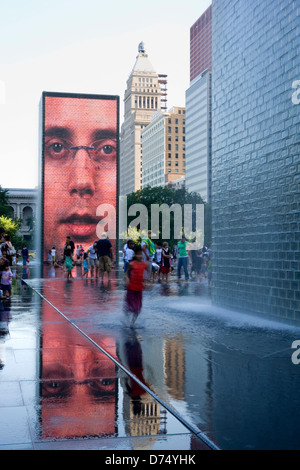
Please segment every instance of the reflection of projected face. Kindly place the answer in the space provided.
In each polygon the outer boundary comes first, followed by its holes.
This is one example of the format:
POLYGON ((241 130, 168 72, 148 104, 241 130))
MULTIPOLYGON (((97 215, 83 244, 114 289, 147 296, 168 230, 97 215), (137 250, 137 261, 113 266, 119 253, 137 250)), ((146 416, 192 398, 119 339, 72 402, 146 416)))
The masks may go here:
MULTIPOLYGON (((94 354, 78 344, 74 349, 70 348, 70 357, 63 357, 68 363, 63 363, 60 357, 55 362, 50 365, 45 364, 43 370, 43 396, 49 398, 58 397, 60 398, 72 396, 78 398, 77 386, 81 389, 83 395, 89 394, 92 397, 105 399, 110 396, 114 396, 115 387, 114 368, 113 364, 104 358, 99 358, 94 354)), ((55 355, 54 354, 50 357, 53 361, 55 355)), ((60 356, 62 352, 63 351, 59 351, 60 356)))
MULTIPOLYGON (((46 325, 44 331, 42 381, 42 410, 43 436, 48 437, 80 437, 114 433, 115 411, 115 370, 114 363, 91 347, 84 346, 78 336, 68 329, 64 330, 55 325, 46 325)), ((110 345, 110 339, 106 339, 110 345)))
POLYGON ((117 117, 117 105, 116 100, 59 97, 47 96, 45 100, 45 162, 44 181, 45 185, 44 208, 44 238, 45 254, 51 246, 63 247, 67 234, 76 243, 82 243, 85 250, 96 240, 96 226, 101 218, 96 215, 96 210, 99 205, 105 203, 116 205, 116 170, 117 152, 116 145, 117 117))
MULTIPOLYGON (((41 325, 42 351, 40 372, 41 376, 41 432, 45 438, 84 437, 115 433, 116 389, 116 368, 114 362, 86 339, 71 324, 60 317, 56 311, 46 302, 42 302, 41 309, 41 325)), ((82 308, 78 302, 78 298, 83 298, 87 286, 83 283, 57 282, 55 288, 46 282, 43 286, 43 294, 52 303, 56 304, 61 311, 71 315, 72 320, 79 322, 82 317, 82 308)), ((98 329, 87 327, 92 334, 93 341, 116 358, 116 340, 98 329)), ((89 317, 94 308, 90 306, 84 313, 86 320, 85 327, 93 325, 94 317, 89 317)), ((111 296, 106 302, 105 308, 111 308, 111 296)), ((88 296, 92 299, 93 295, 89 292, 88 296)), ((97 304, 97 299, 93 305, 97 304)))
POLYGON ((115 375, 113 363, 108 360, 97 358, 83 347, 77 345, 75 350, 70 349, 73 354, 72 360, 67 358, 62 350, 63 362, 61 356, 56 362, 54 357, 43 357, 46 361, 51 358, 53 362, 43 364, 42 407, 43 436, 60 437, 80 437, 114 433, 115 411, 115 375), (66 358, 68 362, 64 363, 66 358))

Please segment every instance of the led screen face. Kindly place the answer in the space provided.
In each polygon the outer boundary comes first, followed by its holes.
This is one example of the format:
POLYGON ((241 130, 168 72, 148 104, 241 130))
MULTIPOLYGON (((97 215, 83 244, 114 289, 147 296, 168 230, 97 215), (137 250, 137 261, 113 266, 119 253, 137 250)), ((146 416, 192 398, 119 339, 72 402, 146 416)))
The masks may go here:
MULTIPOLYGON (((117 209, 117 177, 118 143, 118 97, 113 97, 81 95, 68 95, 49 93, 44 93, 43 100, 43 115, 44 119, 43 140, 43 258, 47 261, 47 254, 54 246, 58 257, 62 255, 66 239, 69 235, 75 246, 80 245, 86 251, 99 237, 96 231, 98 223, 105 218, 103 214, 97 215, 97 209, 100 205, 109 204, 117 209)), ((111 240, 114 247, 116 240, 111 240)))

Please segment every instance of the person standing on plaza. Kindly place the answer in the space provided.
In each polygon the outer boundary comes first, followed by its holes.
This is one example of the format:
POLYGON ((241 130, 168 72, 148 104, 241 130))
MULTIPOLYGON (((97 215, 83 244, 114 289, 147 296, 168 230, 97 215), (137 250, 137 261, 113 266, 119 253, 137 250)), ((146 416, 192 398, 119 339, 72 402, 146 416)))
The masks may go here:
POLYGON ((173 247, 172 252, 173 268, 175 268, 178 255, 178 247, 176 243, 173 247))
POLYGON ((65 265, 67 272, 67 278, 73 278, 72 273, 73 265, 72 252, 72 248, 71 246, 66 244, 64 250, 64 257, 65 265))
POLYGON ((161 241, 157 241, 156 245, 156 249, 155 258, 157 264, 159 268, 158 267, 157 274, 158 281, 160 284, 161 280, 161 276, 162 258, 162 250, 163 252, 162 245, 161 241))
POLYGON ((90 268, 91 273, 91 277, 95 276, 94 275, 94 269, 97 278, 98 272, 97 268, 99 263, 98 261, 97 254, 97 241, 95 241, 93 245, 91 245, 88 249, 88 255, 89 253, 88 260, 88 264, 90 268))
POLYGON ((140 246, 134 248, 135 254, 133 260, 129 264, 126 273, 126 285, 127 289, 125 301, 125 311, 126 315, 132 314, 131 322, 130 326, 132 327, 141 311, 142 305, 142 292, 144 288, 144 273, 147 268, 147 262, 143 261, 143 251, 140 246))
POLYGON ((101 239, 97 241, 97 252, 99 263, 99 269, 102 283, 103 283, 104 273, 107 272, 108 276, 108 281, 110 281, 111 277, 112 264, 113 258, 113 254, 112 245, 110 241, 107 237, 107 233, 103 232, 101 236, 101 239))
POLYGON ((23 267, 24 266, 28 265, 27 264, 27 262, 29 254, 27 247, 27 245, 23 245, 25 246, 22 249, 23 267))
POLYGON ((152 233, 150 229, 148 232, 148 237, 144 237, 141 244, 143 259, 147 264, 147 278, 149 279, 151 278, 152 268, 152 262, 156 252, 156 248, 155 245, 151 239, 151 237, 152 233))
POLYGON ((187 282, 189 278, 188 267, 188 263, 189 259, 188 255, 187 250, 188 241, 186 239, 184 235, 182 235, 181 240, 177 243, 178 249, 178 256, 177 277, 179 281, 181 277, 181 268, 183 267, 185 275, 185 279, 187 282))
POLYGON ((75 249, 75 247, 74 242, 72 241, 70 236, 67 236, 66 239, 65 247, 68 246, 70 246, 72 253, 72 257, 75 249))
POLYGON ((128 240, 125 251, 124 256, 125 254, 124 263, 124 273, 126 273, 128 266, 130 262, 133 258, 135 254, 134 249, 134 243, 132 240, 128 240))
POLYGON ((6 251, 6 256, 9 261, 10 266, 12 266, 13 257, 16 252, 11 242, 10 236, 9 235, 5 235, 4 238, 4 244, 2 244, 2 249, 5 249, 6 251))
POLYGON ((80 245, 79 256, 79 264, 82 264, 83 263, 84 249, 82 245, 80 245))
POLYGON ((126 263, 125 256, 126 258, 126 250, 128 247, 128 243, 130 239, 129 238, 125 241, 127 242, 123 245, 122 251, 123 265, 123 269, 125 273, 126 271, 125 267, 126 263))
POLYGON ((3 297, 7 299, 11 299, 12 293, 11 287, 12 279, 13 275, 10 269, 10 265, 7 263, 4 267, 2 272, 1 275, 1 289, 3 293, 3 297))
POLYGON ((162 253, 162 262, 161 266, 162 280, 163 282, 165 280, 167 284, 168 280, 169 274, 171 270, 171 256, 170 251, 168 246, 168 242, 164 242, 163 244, 162 253))
POLYGON ((54 246, 53 247, 51 251, 51 255, 53 267, 55 265, 56 259, 56 250, 54 246))
POLYGON ((84 253, 83 260, 83 277, 88 277, 89 268, 88 261, 88 253, 84 253))

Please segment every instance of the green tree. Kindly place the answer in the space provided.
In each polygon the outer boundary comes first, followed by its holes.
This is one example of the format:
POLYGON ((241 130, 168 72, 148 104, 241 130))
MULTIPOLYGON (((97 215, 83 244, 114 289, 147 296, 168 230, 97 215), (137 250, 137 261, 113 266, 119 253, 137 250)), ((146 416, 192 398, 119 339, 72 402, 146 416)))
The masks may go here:
POLYGON ((23 245, 24 241, 23 237, 19 236, 18 233, 22 223, 21 219, 12 219, 8 217, 2 216, 0 216, 0 226, 4 231, 4 233, 10 236, 11 240, 12 243, 16 250, 17 249, 21 249, 23 245))
POLYGON ((22 220, 18 218, 13 219, 10 217, 11 213, 11 210, 9 205, 9 201, 8 190, 4 189, 0 185, 0 231, 5 234, 9 235, 12 243, 15 249, 21 249, 24 244, 24 240, 22 236, 18 235, 18 233, 22 224, 22 220))
MULTIPOLYGON (((142 204, 147 207, 148 213, 148 227, 151 228, 151 204, 157 204, 160 206, 165 203, 170 207, 174 204, 178 204, 183 208, 184 204, 191 204, 193 221, 192 229, 195 230, 196 220, 196 204, 204 204, 204 236, 206 245, 211 243, 211 209, 209 205, 205 203, 199 194, 194 192, 189 192, 184 188, 177 189, 160 186, 156 187, 146 186, 145 188, 132 193, 127 196, 127 206, 128 208, 134 204, 142 204)), ((174 232, 174 213, 170 212, 170 238, 169 243, 172 247, 177 241, 174 232)), ((159 231, 159 240, 163 241, 162 226, 162 221, 160 216, 159 231)), ((128 227, 135 218, 135 216, 129 217, 128 215, 128 227)))
POLYGON ((1 185, 0 188, 0 216, 10 217, 11 211, 9 205, 9 201, 8 190, 6 189, 2 189, 1 185))

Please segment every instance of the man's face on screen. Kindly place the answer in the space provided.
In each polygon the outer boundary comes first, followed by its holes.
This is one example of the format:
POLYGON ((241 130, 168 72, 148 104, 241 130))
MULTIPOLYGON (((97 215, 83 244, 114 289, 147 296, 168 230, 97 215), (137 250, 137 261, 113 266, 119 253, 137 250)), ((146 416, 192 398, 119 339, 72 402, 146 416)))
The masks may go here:
POLYGON ((62 247, 68 234, 75 243, 80 243, 87 247, 94 243, 96 237, 96 226, 100 219, 96 214, 97 207, 101 204, 106 203, 116 205, 116 180, 117 146, 116 138, 117 126, 117 104, 115 100, 111 100, 59 97, 45 97, 45 128, 44 155, 45 159, 44 170, 44 241, 45 253, 53 246, 62 247))

